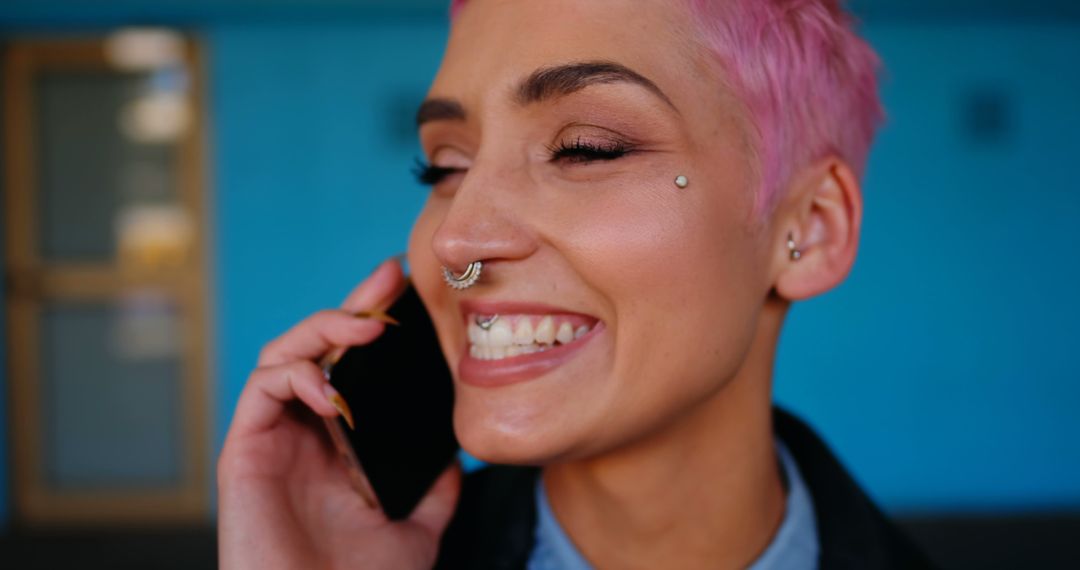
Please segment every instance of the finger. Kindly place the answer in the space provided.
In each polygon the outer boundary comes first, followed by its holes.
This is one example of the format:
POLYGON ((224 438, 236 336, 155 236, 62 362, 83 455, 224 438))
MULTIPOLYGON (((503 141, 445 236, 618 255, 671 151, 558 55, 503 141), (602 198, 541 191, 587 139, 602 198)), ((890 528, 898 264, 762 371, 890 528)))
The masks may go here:
POLYGON ((400 263, 395 257, 385 261, 366 279, 352 291, 348 295, 341 305, 344 310, 352 312, 364 310, 383 309, 387 308, 398 295, 407 283, 400 263))
POLYGON ((361 311, 387 306, 397 295, 406 282, 403 276, 400 264, 395 257, 382 264, 348 296, 341 311, 322 311, 305 320, 266 345, 258 359, 258 366, 271 366, 298 359, 314 360, 337 348, 367 343, 376 338, 382 333, 384 327, 376 322, 387 320, 378 310, 372 315, 347 315, 361 311))
POLYGON ((311 361, 299 360, 280 365, 260 368, 252 373, 239 398, 231 429, 238 434, 256 433, 272 427, 280 419, 287 403, 299 399, 318 415, 324 417, 335 417, 340 413, 331 400, 336 393, 326 380, 320 368, 311 361))
POLYGON ((427 494, 418 505, 410 517, 410 520, 418 524, 437 538, 442 534, 454 511, 460 493, 462 474, 459 462, 455 459, 448 468, 441 474, 427 494))
POLYGON ((323 310, 307 318, 265 346, 258 359, 258 367, 274 366, 297 360, 315 360, 335 347, 365 344, 377 338, 383 332, 385 324, 375 319, 358 318, 344 311, 338 310, 323 310))

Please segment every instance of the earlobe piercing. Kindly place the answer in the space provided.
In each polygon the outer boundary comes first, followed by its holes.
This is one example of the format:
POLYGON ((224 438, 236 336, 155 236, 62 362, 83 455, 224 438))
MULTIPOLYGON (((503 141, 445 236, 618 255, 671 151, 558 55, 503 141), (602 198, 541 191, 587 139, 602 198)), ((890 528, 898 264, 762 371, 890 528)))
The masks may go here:
POLYGON ((474 261, 469 263, 465 271, 460 276, 456 276, 448 267, 442 265, 443 277, 447 284, 452 288, 458 290, 462 290, 470 287, 476 283, 480 276, 482 265, 481 261, 474 261))
POLYGON ((681 189, 687 187, 689 182, 687 177, 684 175, 678 175, 674 180, 674 184, 681 189))
POLYGON ((798 261, 802 256, 801 250, 797 248, 796 242, 794 241, 793 234, 789 231, 787 242, 787 247, 789 251, 789 256, 792 261, 798 261))

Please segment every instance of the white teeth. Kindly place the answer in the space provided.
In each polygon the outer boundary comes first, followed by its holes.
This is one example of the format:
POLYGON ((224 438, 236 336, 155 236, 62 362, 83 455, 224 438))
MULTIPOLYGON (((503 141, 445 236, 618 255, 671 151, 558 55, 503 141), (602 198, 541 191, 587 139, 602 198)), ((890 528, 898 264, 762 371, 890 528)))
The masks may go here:
POLYGON ((591 328, 587 325, 581 325, 575 328, 571 321, 549 315, 540 317, 535 315, 503 315, 496 319, 492 320, 490 328, 486 330, 476 324, 474 316, 470 316, 467 326, 467 334, 469 342, 469 355, 473 358, 481 360, 491 360, 507 358, 539 352, 570 343, 588 333, 591 328))
POLYGON ((521 318, 518 321, 513 337, 513 342, 518 345, 531 345, 534 341, 534 331, 531 323, 531 319, 527 318, 521 318))
POLYGON ((514 339, 514 335, 509 322, 507 319, 499 319, 489 328, 489 344, 494 347, 505 347, 511 345, 514 339))
POLYGON ((563 321, 560 325, 555 335, 555 340, 562 344, 567 344, 574 339, 574 333, 572 325, 568 322, 563 321))
POLYGON ((555 335, 556 331, 554 326, 554 322, 551 316, 544 316, 537 326, 535 332, 535 342, 542 344, 553 344, 555 340, 555 335))

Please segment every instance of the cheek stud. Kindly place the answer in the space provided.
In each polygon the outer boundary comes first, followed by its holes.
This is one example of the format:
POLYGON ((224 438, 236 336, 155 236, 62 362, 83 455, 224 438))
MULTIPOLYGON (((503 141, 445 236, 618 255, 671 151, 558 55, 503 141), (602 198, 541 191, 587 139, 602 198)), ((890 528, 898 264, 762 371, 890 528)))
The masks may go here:
POLYGON ((684 175, 679 175, 674 179, 674 183, 678 188, 683 189, 687 187, 689 183, 688 178, 684 175))

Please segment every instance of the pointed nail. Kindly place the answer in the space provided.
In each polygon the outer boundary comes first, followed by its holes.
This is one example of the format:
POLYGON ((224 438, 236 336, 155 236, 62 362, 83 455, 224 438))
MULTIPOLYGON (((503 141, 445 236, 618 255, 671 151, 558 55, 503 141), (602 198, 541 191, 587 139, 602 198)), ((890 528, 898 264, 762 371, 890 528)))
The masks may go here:
POLYGON ((344 399, 328 384, 323 388, 327 395, 329 401, 337 410, 351 430, 355 430, 354 421, 350 408, 344 399))
POLYGON ((359 318, 376 320, 393 325, 401 325, 398 321, 391 316, 381 310, 366 310, 364 311, 359 311, 352 313, 353 316, 359 318))

